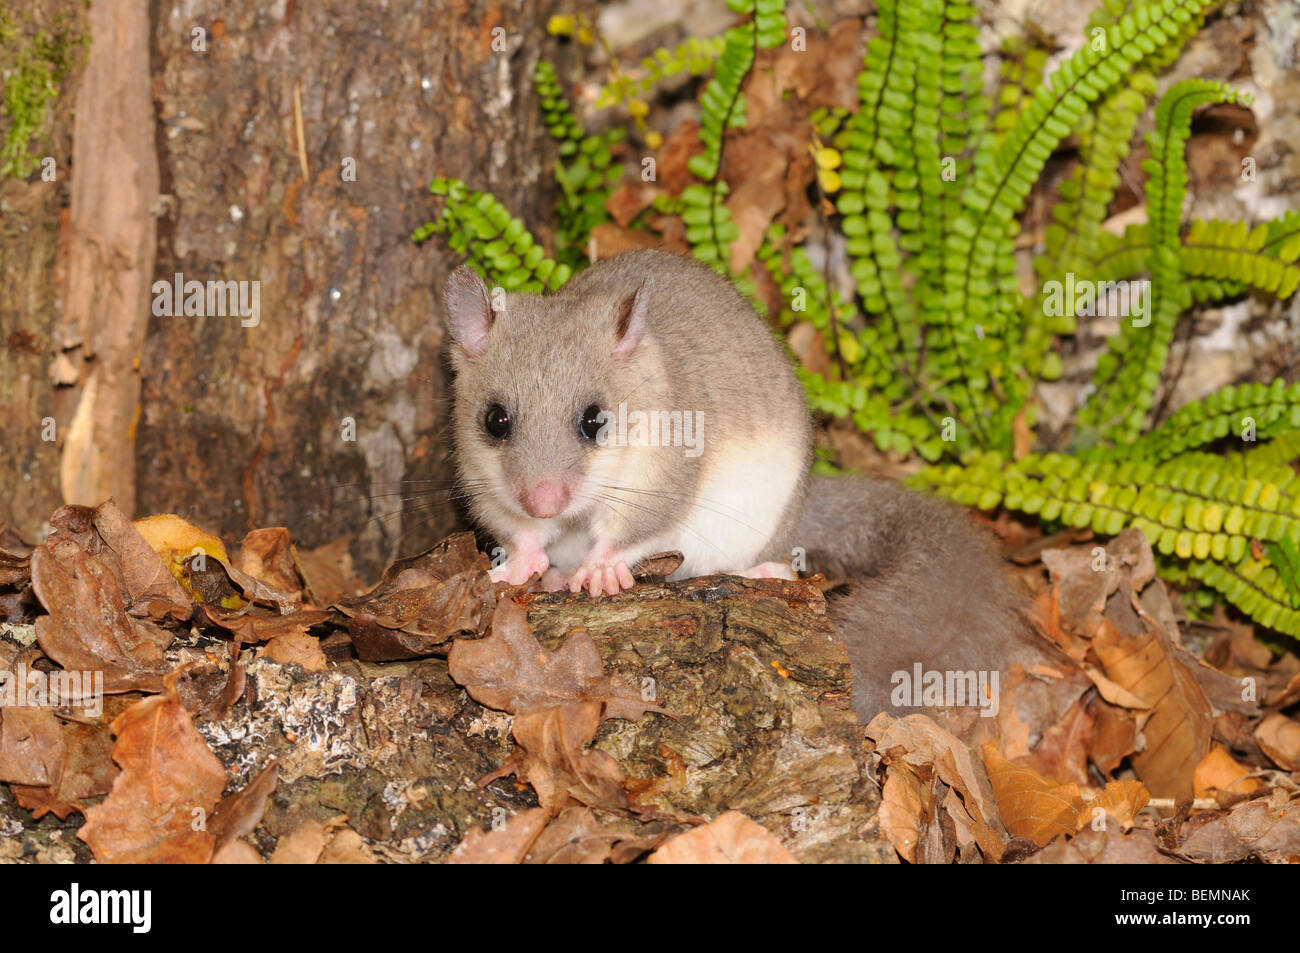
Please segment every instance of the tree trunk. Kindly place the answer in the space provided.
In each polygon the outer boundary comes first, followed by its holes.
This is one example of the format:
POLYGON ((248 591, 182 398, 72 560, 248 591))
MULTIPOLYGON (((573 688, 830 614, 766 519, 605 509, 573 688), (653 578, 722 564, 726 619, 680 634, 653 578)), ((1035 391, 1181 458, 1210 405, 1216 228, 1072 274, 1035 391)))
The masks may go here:
MULTIPOLYGON (((80 92, 81 122, 122 135, 121 145, 153 148, 161 171, 155 266, 143 274, 148 300, 116 284, 124 255, 103 244, 70 251, 67 318, 56 323, 53 287, 59 184, 6 183, 3 201, 27 218, 30 234, 6 224, 1 255, 6 306, 4 331, 32 329, 6 354, 4 467, 29 478, 1 503, 0 517, 32 537, 57 502, 58 452, 70 476, 86 472, 72 463, 97 462, 99 477, 71 481, 80 502, 109 491, 129 510, 134 483, 135 515, 172 510, 230 539, 254 526, 287 525, 305 546, 357 534, 356 554, 371 566, 439 539, 456 520, 445 501, 450 472, 438 282, 458 261, 437 241, 417 248, 409 233, 433 215, 426 184, 437 175, 457 176, 493 193, 529 223, 545 220, 550 202, 546 139, 529 81, 538 58, 564 55, 544 27, 558 3, 443 2, 379 7, 337 2, 267 4, 243 0, 190 20, 168 5, 150 7, 153 124, 131 119, 137 108, 104 87, 80 92), (97 380, 91 417, 111 421, 75 445, 66 439, 83 393, 49 385, 55 356, 66 379, 97 380), (88 347, 69 350, 61 328, 86 314, 97 346, 107 331, 120 346, 92 356, 88 347), (58 445, 37 439, 46 417, 56 422, 58 445), (138 423, 121 426, 121 408, 134 408, 141 387, 138 423), (240 291, 258 313, 233 314, 240 291), (223 317, 215 291, 232 291, 223 317), (148 329, 142 347, 131 353, 140 329, 148 329), (110 315, 101 298, 122 302, 110 315)), ((114 158, 107 185, 90 175, 108 155, 92 145, 74 186, 73 224, 86 201, 117 210, 139 240, 156 222, 145 204, 149 182, 136 190, 114 158)), ((67 123, 66 89, 54 122, 67 123)), ((145 264, 138 247, 125 257, 145 264)))

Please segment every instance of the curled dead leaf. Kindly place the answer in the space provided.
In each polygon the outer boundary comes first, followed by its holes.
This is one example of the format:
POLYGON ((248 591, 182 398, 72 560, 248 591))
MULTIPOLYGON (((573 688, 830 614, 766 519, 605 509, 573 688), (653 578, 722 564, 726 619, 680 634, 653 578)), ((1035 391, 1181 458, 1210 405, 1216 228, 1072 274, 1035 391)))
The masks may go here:
POLYGON ((1057 835, 1072 834, 1078 829, 1080 815, 1085 806, 1076 783, 1061 784, 1048 780, 1029 767, 1008 761, 1001 756, 994 742, 985 742, 982 747, 983 758, 1002 819, 1013 835, 1031 840, 1042 847, 1057 835))
POLYGON ((1223 746, 1216 744, 1195 768, 1193 780, 1195 798, 1212 797, 1219 791, 1231 794, 1253 794, 1265 785, 1257 778, 1251 777, 1252 769, 1235 760, 1223 746))
POLYGON ((136 690, 154 692, 161 689, 162 676, 171 669, 161 651, 172 638, 171 634, 128 615, 117 575, 112 568, 82 549, 73 539, 55 534, 32 554, 33 588, 48 614, 36 620, 37 638, 45 654, 68 671, 84 673, 102 672, 104 693, 112 693, 136 690))
POLYGON ((542 808, 532 808, 510 817, 505 823, 486 832, 477 827, 471 828, 446 861, 450 864, 520 864, 552 816, 542 808))
POLYGON ((450 537, 423 554, 396 562, 385 572, 379 584, 366 595, 340 603, 335 607, 350 618, 349 632, 359 657, 367 661, 384 661, 428 656, 453 637, 478 633, 484 613, 491 609, 492 588, 487 557, 478 551, 472 534, 463 533, 450 537))
POLYGON ((649 856, 646 862, 652 864, 755 864, 759 863, 794 864, 799 863, 786 847, 764 827, 735 811, 728 811, 709 823, 669 839, 649 856))

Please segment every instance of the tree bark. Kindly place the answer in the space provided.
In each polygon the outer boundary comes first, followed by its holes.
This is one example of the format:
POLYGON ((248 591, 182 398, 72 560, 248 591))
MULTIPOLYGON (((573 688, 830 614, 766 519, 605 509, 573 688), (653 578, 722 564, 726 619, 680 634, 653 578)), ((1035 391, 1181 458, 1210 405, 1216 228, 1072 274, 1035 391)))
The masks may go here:
POLYGON ((458 261, 437 241, 417 248, 409 233, 433 215, 426 184, 437 175, 458 176, 494 193, 526 221, 545 219, 543 130, 531 90, 530 75, 539 56, 557 54, 543 27, 556 4, 463 2, 378 7, 340 2, 266 5, 248 0, 224 6, 221 20, 188 21, 161 7, 154 34, 161 151, 171 212, 162 225, 158 277, 259 282, 261 320, 252 327, 232 317, 153 317, 143 363, 145 406, 137 467, 142 512, 175 511, 229 537, 255 526, 287 525, 306 546, 359 532, 358 555, 369 565, 428 546, 454 524, 444 488, 450 479, 438 282, 458 261), (194 29, 206 30, 206 50, 191 49, 194 29))

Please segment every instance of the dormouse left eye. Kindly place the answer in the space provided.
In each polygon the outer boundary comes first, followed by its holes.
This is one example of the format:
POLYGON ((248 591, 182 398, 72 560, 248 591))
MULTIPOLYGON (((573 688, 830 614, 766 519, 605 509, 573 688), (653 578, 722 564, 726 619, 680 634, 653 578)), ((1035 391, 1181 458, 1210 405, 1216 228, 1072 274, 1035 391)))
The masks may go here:
POLYGON ((600 418, 601 408, 595 404, 591 404, 584 410, 579 421, 579 434, 585 440, 595 442, 602 425, 600 418))

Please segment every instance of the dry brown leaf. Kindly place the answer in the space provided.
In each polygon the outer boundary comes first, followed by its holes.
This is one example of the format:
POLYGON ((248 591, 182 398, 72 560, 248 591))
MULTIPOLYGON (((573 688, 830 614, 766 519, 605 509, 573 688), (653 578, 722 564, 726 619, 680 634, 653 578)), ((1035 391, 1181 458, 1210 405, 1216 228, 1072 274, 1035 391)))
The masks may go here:
POLYGON ((424 554, 393 563, 370 593, 335 606, 350 618, 349 632, 359 657, 367 661, 385 661, 426 656, 453 637, 478 634, 483 614, 491 608, 492 588, 487 557, 478 551, 472 534, 462 533, 448 538, 424 554))
POLYGON ((1300 854, 1300 799, 1290 799, 1278 789, 1273 796, 1256 798, 1236 805, 1229 811, 1211 811, 1196 813, 1185 819, 1177 819, 1160 826, 1157 836, 1162 848, 1183 858, 1202 863, 1230 863, 1253 859, 1269 862, 1293 863, 1300 854))
MULTIPOLYGON (((981 860, 975 823, 955 790, 948 789, 941 806, 943 811, 952 822, 955 845, 963 862, 975 863, 981 860)), ((926 859, 934 858, 935 862, 953 862, 950 850, 939 853, 927 851, 926 859)), ((932 826, 941 830, 946 829, 946 825, 941 824, 932 826)))
POLYGON ((1088 757, 1103 774, 1109 777, 1125 758, 1135 750, 1137 739, 1137 727, 1133 715, 1127 710, 1099 699, 1093 704, 1096 715, 1092 735, 1088 743, 1088 757))
POLYGON ((299 607, 301 603, 301 589, 288 590, 270 584, 241 570, 227 559, 214 559, 224 570, 226 574, 246 599, 275 607, 282 612, 290 612, 299 607))
POLYGON ((1075 783, 1061 784, 1046 779, 1030 768, 1010 762, 1001 756, 993 742, 984 742, 982 751, 989 778, 1001 816, 1009 831, 1016 836, 1026 838, 1042 846, 1058 835, 1074 833, 1078 828, 1078 819, 1085 806, 1078 787, 1075 783))
POLYGON ((1127 779, 1121 782, 1110 782, 1089 804, 1079 817, 1080 828, 1093 824, 1098 809, 1119 823, 1125 831, 1132 827, 1137 814, 1149 803, 1150 797, 1149 792, 1138 782, 1127 779))
POLYGON ((661 191, 653 184, 638 180, 624 183, 612 192, 606 202, 606 209, 619 227, 626 228, 637 216, 650 207, 661 191))
POLYGON ((1032 753, 1033 766, 1041 773, 1058 782, 1071 782, 1084 787, 1090 782, 1087 766, 1088 744, 1093 735, 1096 715, 1093 708, 1082 697, 1077 699, 1058 723, 1050 726, 1043 732, 1042 739, 1032 753))
POLYGON ((317 860, 318 864, 371 865, 379 863, 359 833, 345 827, 336 832, 326 845, 325 849, 317 860))
POLYGON ((627 862, 662 843, 665 835, 638 836, 614 828, 602 826, 589 808, 575 806, 566 809, 545 828, 529 850, 524 862, 530 864, 599 864, 607 862, 627 862))
POLYGON ((308 821, 278 839, 276 846, 268 860, 268 864, 315 864, 323 852, 330 836, 326 824, 320 821, 308 821))
POLYGON ((227 844, 216 852, 210 863, 214 865, 239 865, 260 864, 264 862, 257 850, 249 844, 241 840, 236 840, 227 844))
POLYGON ((644 702, 636 691, 606 676, 599 652, 589 634, 582 630, 571 634, 559 651, 548 652, 540 646, 528 625, 526 608, 506 597, 498 602, 492 621, 490 636, 477 640, 457 640, 448 654, 448 674, 483 706, 516 713, 574 702, 594 701, 603 705, 603 717, 637 721, 648 711, 664 713, 663 708, 644 702))
POLYGON ((355 577, 353 571, 353 562, 350 550, 351 537, 344 536, 314 549, 294 549, 297 569, 306 586, 314 604, 326 606, 353 598, 365 589, 355 577))
POLYGON ((787 174, 798 175, 804 182, 811 177, 811 163, 804 154, 806 140, 763 130, 756 130, 737 137, 736 148, 746 156, 742 179, 728 179, 739 183, 725 203, 740 234, 731 246, 730 265, 733 273, 740 274, 748 267, 774 218, 786 205, 784 186, 787 174), (801 163, 803 168, 795 172, 792 167, 801 163))
POLYGON ((1195 797, 1213 797, 1217 790, 1233 794, 1251 794, 1263 787, 1263 782, 1250 776, 1252 769, 1235 760, 1223 746, 1216 744, 1196 767, 1193 780, 1195 797))
POLYGON ((1254 735, 1256 741, 1267 756, 1286 771, 1300 771, 1300 723, 1279 713, 1267 715, 1257 726, 1254 735))
POLYGON ((12 527, 5 525, 0 528, 0 586, 8 586, 21 590, 30 579, 30 556, 35 546, 27 543, 12 527))
POLYGON ((1195 768, 1209 751, 1213 720, 1208 700, 1193 674, 1177 658, 1169 641, 1159 631, 1125 637, 1109 619, 1103 621, 1092 643, 1109 677, 1139 698, 1151 709, 1142 729, 1146 746, 1132 757, 1132 762, 1143 782, 1154 795, 1161 797, 1191 796, 1195 768))
POLYGON ((445 862, 452 864, 518 864, 522 862, 552 815, 542 808, 533 808, 514 815, 503 824, 486 832, 477 827, 471 828, 445 862))
POLYGON ((30 786, 48 786, 55 781, 65 754, 63 733, 52 708, 44 707, 0 707, 0 781, 30 786))
POLYGON ((52 813, 62 821, 75 811, 84 813, 83 799, 108 794, 119 771, 111 756, 113 742, 109 725, 115 716, 139 700, 139 695, 124 695, 104 699, 104 711, 99 722, 94 724, 67 722, 61 724, 63 755, 55 769, 53 779, 48 785, 40 786, 11 785, 11 791, 20 805, 33 812, 33 819, 40 820, 46 813, 52 813))
POLYGON ((906 762, 898 762, 889 767, 883 787, 879 816, 879 831, 909 863, 916 863, 916 848, 921 839, 923 829, 933 818, 933 798, 931 788, 924 784, 906 762))
POLYGON ((1008 837, 998 818, 997 805, 983 767, 975 761, 968 747, 925 715, 913 714, 899 719, 882 712, 868 724, 865 734, 873 740, 887 764, 901 759, 917 768, 931 764, 942 781, 958 792, 971 819, 980 849, 988 860, 998 861, 1005 850, 1008 837))
POLYGON ((197 724, 221 720, 242 697, 246 684, 245 668, 238 660, 240 642, 235 640, 229 644, 230 660, 225 669, 215 662, 204 660, 185 664, 171 677, 183 704, 197 724))
POLYGON ((114 693, 137 690, 155 692, 162 689, 162 676, 172 669, 163 656, 159 630, 126 614, 120 585, 114 570, 85 551, 72 539, 57 532, 32 554, 33 589, 49 614, 36 619, 36 636, 45 654, 68 671, 103 672, 103 692, 114 693))
POLYGON ((1116 825, 1109 825, 1101 829, 1086 827, 1071 838, 1060 837, 1020 863, 1031 864, 1175 864, 1181 862, 1160 852, 1150 831, 1140 829, 1125 833, 1116 825))
POLYGON ((267 863, 274 864, 371 864, 378 862, 358 834, 347 826, 347 816, 339 815, 327 821, 307 821, 291 832, 281 837, 267 863))
POLYGON ((623 228, 612 222, 605 222, 593 227, 589 236, 587 249, 589 254, 594 251, 594 260, 605 259, 632 250, 660 247, 661 243, 653 233, 643 229, 623 228))
POLYGON ((215 848, 218 853, 227 846, 238 842, 238 838, 252 832, 261 820, 267 799, 274 793, 278 780, 278 765, 273 759, 247 786, 237 793, 223 799, 212 813, 208 828, 215 840, 215 848))
POLYGON ((662 580, 674 573, 684 563, 684 556, 679 550, 649 555, 639 560, 632 570, 635 579, 639 582, 658 579, 662 580))
POLYGON ((703 147, 699 139, 700 125, 692 120, 685 120, 673 132, 666 136, 659 150, 655 154, 657 183, 670 195, 679 195, 685 187, 696 180, 687 165, 692 156, 702 151, 703 147))
POLYGON ((292 601, 300 601, 302 584, 294 564, 289 531, 284 527, 272 527, 252 530, 245 536, 233 565, 242 572, 259 580, 289 595, 292 601))
POLYGON ((192 600, 145 538, 110 499, 96 508, 93 520, 95 529, 105 544, 118 558, 128 599, 127 608, 132 614, 160 621, 170 620, 183 621, 189 619, 193 610, 192 600))
POLYGON ((1289 677, 1286 683, 1270 693, 1266 701, 1267 707, 1279 709, 1288 707, 1300 699, 1300 671, 1289 677))
POLYGON ((1072 635, 1090 639, 1099 627, 1108 597, 1117 589, 1120 581, 1116 573, 1096 570, 1098 566, 1109 562, 1109 558, 1096 553, 1089 548, 1075 546, 1062 549, 1048 549, 1042 552, 1041 559, 1050 572, 1052 583, 1057 594, 1056 605, 1062 630, 1072 635))
POLYGON ((649 856, 646 862, 652 864, 794 864, 798 862, 785 846, 764 827, 735 811, 728 811, 711 822, 669 839, 649 856))
POLYGON ((112 756, 122 769, 104 803, 86 810, 87 820, 76 835, 90 846, 99 863, 206 863, 211 857, 215 839, 205 826, 226 785, 227 773, 196 729, 173 689, 165 694, 145 699, 118 716, 111 725, 116 738, 112 756))
POLYGON ((597 701, 529 709, 514 716, 512 732, 522 751, 521 773, 535 789, 540 806, 553 816, 558 815, 571 796, 585 805, 623 811, 628 805, 625 788, 626 775, 613 757, 601 750, 589 750, 584 747, 595 735, 601 720, 601 706, 597 701))
POLYGON ((309 606, 299 606, 293 612, 282 613, 251 605, 239 610, 230 610, 206 604, 202 609, 202 617, 237 636, 240 644, 249 645, 272 640, 282 635, 305 632, 309 628, 330 620, 333 616, 329 611, 309 606))
POLYGON ((329 667, 318 638, 306 634, 305 629, 297 628, 286 631, 274 637, 256 653, 258 658, 269 658, 281 664, 298 664, 307 672, 323 672, 329 667))

